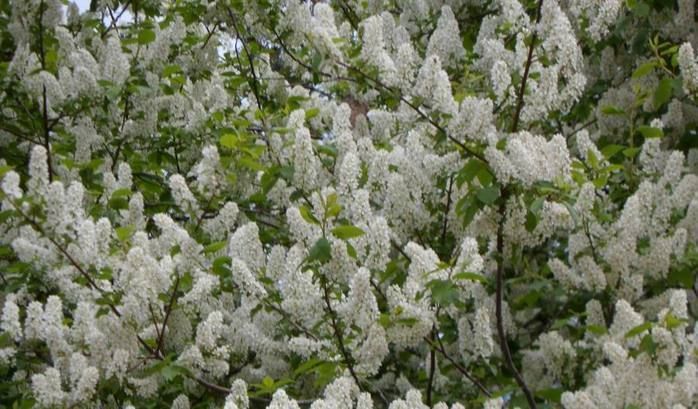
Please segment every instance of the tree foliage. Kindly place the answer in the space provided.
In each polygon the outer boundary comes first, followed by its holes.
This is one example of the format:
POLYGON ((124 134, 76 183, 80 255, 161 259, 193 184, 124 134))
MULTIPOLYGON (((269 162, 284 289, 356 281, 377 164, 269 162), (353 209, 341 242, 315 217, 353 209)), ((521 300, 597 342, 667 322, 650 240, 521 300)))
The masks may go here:
POLYGON ((66 0, 7 0, 0 2, 0 390, 0 407, 191 408, 392 408, 691 408, 698 403, 697 267, 698 263, 698 35, 694 0, 312 0, 92 0, 87 11, 66 0))

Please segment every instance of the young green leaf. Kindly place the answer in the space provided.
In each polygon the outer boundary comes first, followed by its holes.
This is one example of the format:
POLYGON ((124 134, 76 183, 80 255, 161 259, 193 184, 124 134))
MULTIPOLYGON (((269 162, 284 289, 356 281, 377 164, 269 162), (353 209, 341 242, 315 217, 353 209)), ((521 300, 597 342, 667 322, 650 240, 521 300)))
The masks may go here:
POLYGON ((338 226, 332 229, 332 234, 336 237, 340 239, 345 240, 361 236, 366 233, 361 229, 355 226, 349 225, 341 225, 343 226, 338 226))

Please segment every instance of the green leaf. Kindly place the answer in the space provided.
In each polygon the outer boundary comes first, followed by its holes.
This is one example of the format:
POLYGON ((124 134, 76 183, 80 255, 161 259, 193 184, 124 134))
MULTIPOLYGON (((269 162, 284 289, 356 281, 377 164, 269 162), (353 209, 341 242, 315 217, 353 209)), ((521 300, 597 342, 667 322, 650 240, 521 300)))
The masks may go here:
POLYGON ((477 213, 482 207, 482 203, 474 198, 472 194, 469 194, 459 200, 457 204, 457 213, 462 216, 463 220, 463 227, 467 227, 472 221, 477 213))
POLYGON ((356 250, 351 244, 347 242, 346 244, 347 246, 347 252, 350 257, 354 259, 357 259, 357 254, 356 250))
POLYGON ((316 241, 316 242, 311 248, 309 252, 309 261, 318 261, 324 263, 331 259, 331 244, 326 238, 322 237, 316 241))
POLYGON ((529 207, 529 211, 530 211, 535 214, 538 215, 542 209, 545 201, 545 197, 538 197, 533 201, 529 207))
POLYGON ((605 106, 601 108, 601 112, 606 115, 624 115, 625 111, 623 109, 613 106, 605 106))
POLYGON ((538 215, 530 211, 526 213, 525 223, 525 227, 528 232, 533 232, 537 226, 539 221, 539 219, 538 215))
POLYGON ((545 400, 556 403, 560 403, 562 394, 564 390, 561 388, 549 388, 551 389, 546 389, 535 391, 535 395, 545 400))
POLYGON ((626 333, 625 336, 626 339, 640 334, 645 331, 649 330, 652 326, 652 322, 646 322, 644 323, 639 325, 633 328, 626 333))
POLYGON ((0 179, 2 179, 6 173, 13 169, 14 168, 12 166, 4 165, 1 166, 0 167, 0 179))
POLYGON ((325 362, 327 362, 316 358, 311 358, 304 362, 295 369, 293 373, 296 377, 312 371, 314 369, 325 362))
POLYGON ((381 313, 378 321, 381 326, 387 329, 391 326, 392 326, 392 322, 390 316, 390 314, 386 313, 381 313))
POLYGON ((111 280, 113 277, 113 272, 111 268, 109 267, 103 267, 99 272, 99 274, 97 274, 97 278, 101 280, 111 280))
POLYGON ((482 283, 488 283, 488 278, 480 274, 471 272, 459 272, 461 273, 454 274, 451 279, 458 280, 465 280, 478 281, 482 283))
POLYGON ((169 77, 174 74, 182 72, 182 70, 180 66, 175 64, 172 64, 165 67, 162 72, 162 77, 169 77))
POLYGON ((228 267, 232 262, 231 257, 227 256, 223 256, 215 259, 212 264, 212 270, 216 275, 221 276, 227 276, 232 272, 228 267))
POLYGON ((328 219, 336 217, 341 212, 342 208, 342 206, 336 203, 329 206, 326 212, 326 215, 328 219))
POLYGON ((477 172, 477 177, 480 182, 482 186, 488 186, 493 183, 494 177, 493 175, 487 167, 482 167, 478 173, 477 172))
POLYGON ((265 166, 260 162, 254 159, 247 157, 242 157, 238 159, 238 164, 243 167, 253 171, 262 171, 266 170, 265 166))
POLYGON ((274 381, 271 377, 267 376, 265 376, 262 381, 262 386, 263 386, 270 389, 274 387, 274 381))
POLYGON ((643 2, 639 2, 634 9, 634 10, 637 15, 641 17, 645 17, 649 15, 650 10, 650 6, 647 4, 643 2))
POLYGON ((363 230, 355 226, 349 225, 345 225, 341 226, 338 226, 332 229, 332 234, 336 237, 340 239, 345 240, 361 236, 365 234, 363 230))
POLYGON ((431 291, 431 297, 434 302, 439 305, 446 306, 454 303, 458 300, 459 296, 458 289, 451 281, 445 280, 433 280, 427 284, 431 291))
POLYGON ((485 164, 481 161, 477 159, 473 158, 468 161, 463 167, 458 174, 456 178, 457 183, 459 187, 462 186, 463 182, 471 182, 478 173, 484 168, 485 164))
POLYGON ((595 170, 598 169, 599 165, 599 161, 594 152, 590 147, 587 152, 587 157, 590 167, 595 170))
POLYGON ((625 146, 616 144, 610 144, 601 149, 601 152, 606 159, 609 159, 626 148, 625 146))
POLYGON ((131 225, 128 225, 124 226, 115 228, 115 231, 118 239, 122 242, 127 240, 133 235, 135 231, 135 227, 131 225))
POLYGON ((311 108, 306 110, 305 111, 305 119, 308 120, 309 120, 315 117, 320 113, 320 109, 318 108, 311 108))
POLYGON ((156 35, 154 31, 146 28, 147 29, 143 29, 139 32, 137 40, 139 45, 145 45, 151 43, 156 40, 156 35))
POLYGON ((111 198, 108 203, 109 207, 115 210, 124 210, 128 209, 128 201, 123 197, 114 197, 116 198, 111 198))
POLYGON ((632 77, 634 79, 640 78, 645 76, 651 73, 654 69, 656 65, 656 61, 649 61, 651 62, 644 63, 633 72, 632 77))
POLYGON ((638 131, 646 138, 660 138, 664 136, 663 131, 662 129, 644 125, 643 125, 639 127, 638 126, 638 131))
POLYGON ((627 148, 622 151, 624 156, 628 158, 632 158, 634 157, 640 152, 641 148, 637 147, 631 147, 627 148))
POLYGON ((586 328, 589 332, 595 335, 604 335, 608 332, 606 328, 602 326, 596 325, 588 325, 586 328))
POLYGON ((488 205, 494 203, 498 199, 500 195, 500 189, 496 186, 490 186, 478 190, 476 194, 477 199, 481 202, 488 205))
POLYGON ((318 219, 314 216, 309 208, 305 205, 301 205, 299 208, 299 211, 302 217, 306 222, 317 225, 321 225, 318 219))
MULTIPOLYGON (((639 351, 645 352, 653 356, 657 351, 658 345, 650 334, 646 334, 642 339, 639 346, 639 351)), ((630 356, 636 356, 636 354, 631 353, 630 356)))
POLYGON ((680 266, 684 268, 680 268, 679 267, 671 269, 667 277, 667 285, 672 286, 677 286, 682 288, 691 289, 694 287, 694 283, 696 278, 695 272, 691 266, 680 266))
POLYGON ((171 366, 164 366, 160 372, 160 373, 167 382, 171 381, 181 374, 175 367, 171 366))
POLYGON ((325 205, 325 209, 326 220, 338 216, 342 209, 342 207, 337 201, 337 193, 333 193, 327 196, 325 205))
POLYGON ((655 91, 653 98, 653 104, 656 110, 658 109, 670 100, 672 96, 674 83, 672 79, 668 78, 663 78, 659 83, 655 91))
POLYGON ((328 384, 334 380, 337 373, 338 362, 324 362, 316 368, 315 373, 315 379, 314 386, 319 389, 322 389, 328 384))
POLYGON ((131 194, 131 190, 128 188, 123 188, 115 190, 112 194, 110 198, 127 197, 131 194))
POLYGON ((220 139, 220 142, 221 146, 231 149, 235 149, 237 146, 239 138, 235 134, 229 133, 225 133, 227 134, 222 135, 220 139))
POLYGON ((409 327, 413 327, 418 321, 417 318, 411 317, 407 317, 403 318, 400 318, 395 320, 396 324, 401 324, 409 327))
POLYGON ((669 313, 665 316, 664 323, 667 329, 671 330, 676 328, 687 322, 686 320, 677 317, 671 313, 669 313))
POLYGON ((607 185, 608 179, 608 174, 605 174, 605 173, 600 176, 596 178, 592 181, 595 187, 599 189, 600 189, 607 185))
POLYGON ((206 254, 214 253, 222 249, 226 246, 227 242, 227 241, 223 240, 225 241, 220 241, 212 243, 206 246, 203 251, 205 255, 206 254))
POLYGON ((6 348, 12 346, 14 346, 14 342, 9 332, 2 332, 4 333, 0 333, 0 348, 6 348))

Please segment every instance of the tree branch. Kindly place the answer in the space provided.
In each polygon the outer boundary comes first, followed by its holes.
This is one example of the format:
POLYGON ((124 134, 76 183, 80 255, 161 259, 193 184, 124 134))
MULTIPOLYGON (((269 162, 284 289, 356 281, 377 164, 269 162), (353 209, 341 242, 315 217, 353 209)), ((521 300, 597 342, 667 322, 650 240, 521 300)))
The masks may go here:
MULTIPOLYGON (((430 407, 432 406, 432 393, 436 367, 435 350, 433 346, 429 350, 429 364, 428 379, 426 393, 426 405, 430 407)), ((438 336, 436 332, 436 326, 434 325, 431 332, 431 338, 433 342, 438 336)))
MULTIPOLYGON (((127 0, 119 14, 115 17, 111 9, 112 8, 107 7, 109 12, 111 20, 110 24, 105 31, 100 35, 103 40, 111 30, 114 29, 118 30, 117 26, 118 22, 122 16, 127 10, 130 4, 131 0, 127 0)), ((137 24, 137 17, 135 21, 137 24)))
MULTIPOLYGON (((500 202, 498 211, 500 218, 496 240, 497 253, 499 258, 496 273, 496 287, 495 302, 496 324, 499 343, 501 351, 508 369, 512 372, 516 382, 524 394, 530 408, 535 409, 537 406, 533 394, 514 364, 503 323, 504 259, 504 225, 506 221, 506 208, 511 192, 507 187, 503 187, 501 193, 500 202)), ((533 60, 533 53, 537 40, 537 26, 540 21, 543 0, 539 0, 537 6, 534 31, 532 35, 520 88, 517 100, 517 104, 512 123, 511 134, 518 132, 520 117, 524 104, 524 98, 527 80, 530 72, 530 67, 533 60)))
POLYGON ((329 296, 329 291, 326 278, 322 278, 321 280, 324 296, 324 300, 330 317, 332 330, 336 339, 341 353, 343 357, 348 370, 360 390, 363 391, 361 384, 353 366, 353 360, 349 354, 345 346, 343 336, 341 332, 337 321, 336 312, 332 309, 329 296))
POLYGON ((491 397, 491 394, 487 388, 477 379, 473 375, 468 372, 468 370, 459 363, 452 358, 446 351, 440 338, 437 335, 436 339, 437 343, 435 343, 427 337, 424 338, 427 343, 433 348, 437 351, 448 361, 465 377, 477 387, 486 397, 491 397))

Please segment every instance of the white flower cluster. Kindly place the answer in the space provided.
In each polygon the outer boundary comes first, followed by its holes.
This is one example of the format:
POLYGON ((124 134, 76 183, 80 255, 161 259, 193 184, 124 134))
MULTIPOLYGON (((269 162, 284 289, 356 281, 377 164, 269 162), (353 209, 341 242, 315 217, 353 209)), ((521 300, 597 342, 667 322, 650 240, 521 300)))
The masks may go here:
POLYGON ((683 89, 688 94, 692 94, 698 91, 698 60, 694 54, 694 51, 690 43, 683 43, 679 49, 678 54, 678 61, 682 76, 683 82, 683 89))
POLYGON ((605 38, 609 34, 609 29, 617 19, 622 8, 623 2, 619 0, 576 0, 570 3, 570 11, 573 16, 579 20, 586 19, 586 31, 593 41, 599 41, 605 38))
POLYGON ((480 57, 476 66, 490 78, 497 99, 503 103, 516 100, 520 87, 510 86, 514 77, 522 78, 525 70, 528 74, 527 90, 523 97, 525 102, 521 115, 522 120, 528 122, 540 118, 555 110, 567 111, 583 92, 586 84, 586 79, 583 73, 584 62, 582 52, 567 16, 556 1, 544 1, 541 8, 540 24, 536 24, 526 14, 519 1, 515 0, 497 1, 497 13, 485 17, 480 28, 474 50, 480 57), (525 39, 533 35, 542 40, 542 46, 534 48, 534 57, 526 68, 529 46, 525 39), (505 44, 511 35, 515 40, 515 45, 513 50, 505 44))
POLYGON ((690 147, 698 111, 693 97, 698 89, 693 0, 680 0, 677 8, 628 3, 622 30, 614 27, 625 6, 618 0, 544 0, 540 2, 451 0, 304 2, 241 2, 193 1, 190 10, 171 4, 95 1, 96 13, 65 9, 59 0, 13 0, 6 28, 17 46, 0 83, 0 272, 0 379, 39 407, 135 407, 170 398, 175 409, 203 406, 333 409, 463 409, 464 405, 495 409, 517 404, 523 393, 506 389, 518 371, 538 401, 559 390, 563 408, 692 408, 698 396, 695 258, 698 237, 698 153, 690 147), (645 28, 681 46, 661 45, 665 58, 675 51, 684 93, 678 87, 675 68, 641 56, 645 28), (625 67, 643 67, 652 60, 652 71, 641 77, 625 67), (122 10, 133 19, 109 24, 122 10))
MULTIPOLYGON (((682 325, 674 329, 666 328, 658 324, 651 329, 637 333, 636 328, 643 324, 644 319, 627 302, 621 300, 616 305, 616 315, 607 335, 596 337, 593 342, 601 349, 607 364, 600 366, 593 372, 588 387, 576 392, 565 392, 562 396, 562 404, 567 409, 609 407, 618 407, 628 404, 637 404, 676 408, 687 408, 693 406, 695 396, 698 391, 698 368, 689 354, 696 341, 687 339, 686 326, 682 325), (650 337, 657 347, 656 357, 646 353, 638 355, 631 353, 640 346, 638 340, 642 336, 650 337), (663 366, 675 367, 674 371, 667 373, 659 369, 663 366), (633 331, 637 334, 630 337, 633 331), (683 359, 683 364, 677 363, 683 359)), ((685 317, 685 292, 675 292, 671 297, 676 308, 673 312, 675 318, 685 317)), ((658 316, 660 322, 665 321, 667 310, 658 316)))
POLYGON ((527 132, 521 132, 508 139, 505 150, 501 151, 493 146, 488 147, 485 153, 487 160, 491 164, 498 179, 505 183, 517 181, 526 186, 530 186, 534 183, 540 181, 563 181, 568 179, 571 161, 566 142, 563 136, 558 134, 547 140, 541 135, 533 135, 527 132))
POLYGON ((426 52, 426 56, 435 55, 448 67, 453 67, 463 59, 465 51, 462 45, 459 41, 452 41, 460 37, 459 27, 453 12, 448 5, 444 5, 441 10, 441 14, 438 20, 436 29, 429 39, 426 52))

